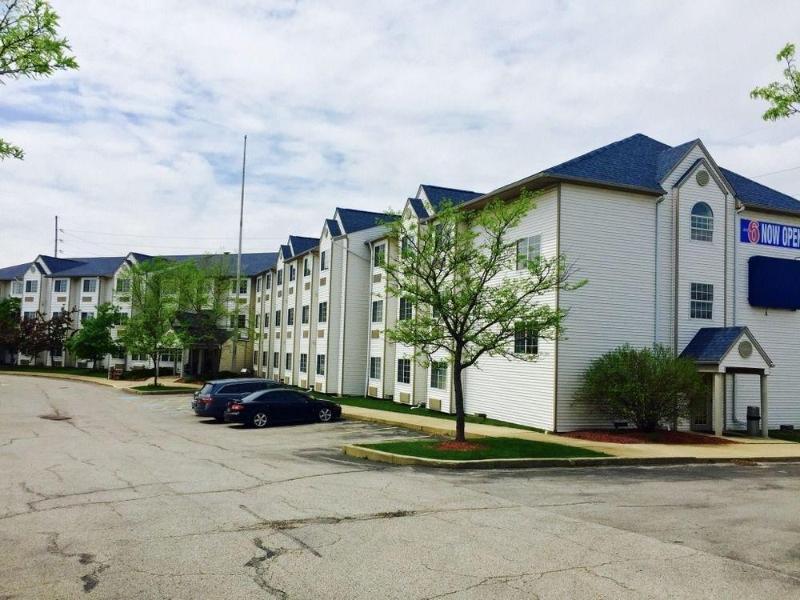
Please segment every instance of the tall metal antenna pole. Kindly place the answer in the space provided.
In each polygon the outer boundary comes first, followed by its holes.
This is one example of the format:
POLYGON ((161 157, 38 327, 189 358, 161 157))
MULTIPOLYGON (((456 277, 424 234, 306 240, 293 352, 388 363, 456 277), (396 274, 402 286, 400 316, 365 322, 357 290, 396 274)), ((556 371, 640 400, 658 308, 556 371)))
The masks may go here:
POLYGON ((234 342, 232 350, 232 368, 236 367, 237 351, 239 340, 239 327, 238 323, 239 315, 239 296, 241 276, 242 235, 243 225, 243 213, 245 182, 247 136, 245 133, 243 145, 242 179, 241 184, 240 211, 238 249, 236 268, 236 279, 234 295, 234 342))
POLYGON ((54 239, 54 254, 53 256, 57 258, 58 256, 58 217, 56 214, 55 218, 54 239))

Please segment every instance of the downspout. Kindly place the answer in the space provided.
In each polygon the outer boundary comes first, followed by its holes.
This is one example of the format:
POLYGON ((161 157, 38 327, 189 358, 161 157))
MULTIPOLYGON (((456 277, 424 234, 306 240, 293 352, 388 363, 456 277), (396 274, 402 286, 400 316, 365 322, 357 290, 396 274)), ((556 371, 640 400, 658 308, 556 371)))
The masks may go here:
MULTIPOLYGON (((369 388, 372 336, 372 311, 373 293, 374 275, 373 270, 374 266, 374 241, 369 241, 369 290, 367 314, 367 332, 366 363, 365 378, 364 397, 368 396, 369 388)), ((385 353, 382 362, 385 362, 385 353)))
POLYGON ((654 312, 653 335, 653 342, 654 348, 658 343, 658 327, 659 305, 659 239, 660 235, 659 224, 659 207, 666 197, 661 195, 656 202, 655 207, 655 244, 654 277, 654 312))
POLYGON ((679 294, 679 220, 680 190, 675 187, 674 199, 673 222, 673 249, 674 253, 673 260, 673 354, 678 356, 678 318, 679 310, 678 308, 679 294))
POLYGON ((338 360, 339 375, 338 382, 338 395, 342 397, 343 393, 344 359, 345 345, 347 301, 347 292, 349 241, 349 235, 343 238, 343 259, 341 301, 340 330, 338 360))
MULTIPOLYGON (((554 379, 553 402, 553 433, 558 432, 558 392, 559 346, 558 335, 556 335, 554 342, 554 379)), ((562 186, 560 182, 557 187, 556 204, 556 257, 560 260, 561 250, 561 206, 562 186)), ((556 311, 559 311, 560 301, 560 291, 558 286, 555 291, 555 297, 556 311)))

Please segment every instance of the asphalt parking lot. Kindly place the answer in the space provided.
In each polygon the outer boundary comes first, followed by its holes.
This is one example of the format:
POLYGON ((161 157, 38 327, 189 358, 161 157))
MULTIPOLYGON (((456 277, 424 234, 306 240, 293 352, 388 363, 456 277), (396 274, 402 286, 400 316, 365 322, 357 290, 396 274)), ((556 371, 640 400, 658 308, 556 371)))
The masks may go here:
POLYGON ((197 419, 189 409, 189 396, 141 397, 89 384, 0 375, 0 599, 21 598, 367 598, 800 598, 800 464, 560 469, 448 472, 381 465, 346 459, 339 450, 343 443, 414 435, 395 428, 351 421, 253 430, 197 419))

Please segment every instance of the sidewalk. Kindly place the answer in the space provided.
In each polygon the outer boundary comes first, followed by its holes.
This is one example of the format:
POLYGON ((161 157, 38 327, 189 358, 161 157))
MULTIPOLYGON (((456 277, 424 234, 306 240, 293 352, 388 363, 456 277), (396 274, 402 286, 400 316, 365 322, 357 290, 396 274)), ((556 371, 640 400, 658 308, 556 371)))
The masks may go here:
MULTIPOLYGON (((64 373, 46 372, 10 371, 0 370, 0 375, 35 377, 39 377, 77 381, 112 387, 116 389, 125 390, 134 387, 149 385, 154 384, 154 378, 151 377, 145 380, 112 380, 99 377, 77 375, 64 373)), ((173 376, 160 376, 158 384, 167 387, 189 387, 200 389, 201 384, 185 383, 180 383, 176 381, 177 377, 173 376)))
MULTIPOLYGON (((624 444, 596 442, 502 426, 466 423, 467 437, 509 437, 585 448, 605 453, 618 458, 649 459, 655 458, 674 459, 696 458, 704 460, 715 459, 734 459, 748 460, 785 458, 791 460, 800 460, 800 444, 781 440, 757 438, 735 438, 736 443, 720 445, 624 444)), ((349 419, 367 421, 406 428, 433 435, 455 435, 455 421, 451 420, 342 405, 342 416, 349 419)))

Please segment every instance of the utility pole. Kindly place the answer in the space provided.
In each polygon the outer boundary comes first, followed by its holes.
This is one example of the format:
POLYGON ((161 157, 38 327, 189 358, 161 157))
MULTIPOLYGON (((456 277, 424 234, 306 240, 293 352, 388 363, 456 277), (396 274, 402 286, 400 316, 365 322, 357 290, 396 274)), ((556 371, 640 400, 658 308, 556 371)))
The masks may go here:
POLYGON ((53 256, 57 258, 58 256, 58 215, 55 216, 54 240, 54 254, 53 256))
POLYGON ((244 135, 243 150, 242 175, 241 185, 239 229, 238 250, 236 268, 236 280, 234 294, 234 341, 232 349, 232 369, 236 366, 237 353, 239 338, 239 328, 238 324, 239 312, 239 296, 241 276, 242 235, 243 225, 243 212, 245 181, 247 134, 244 135))

